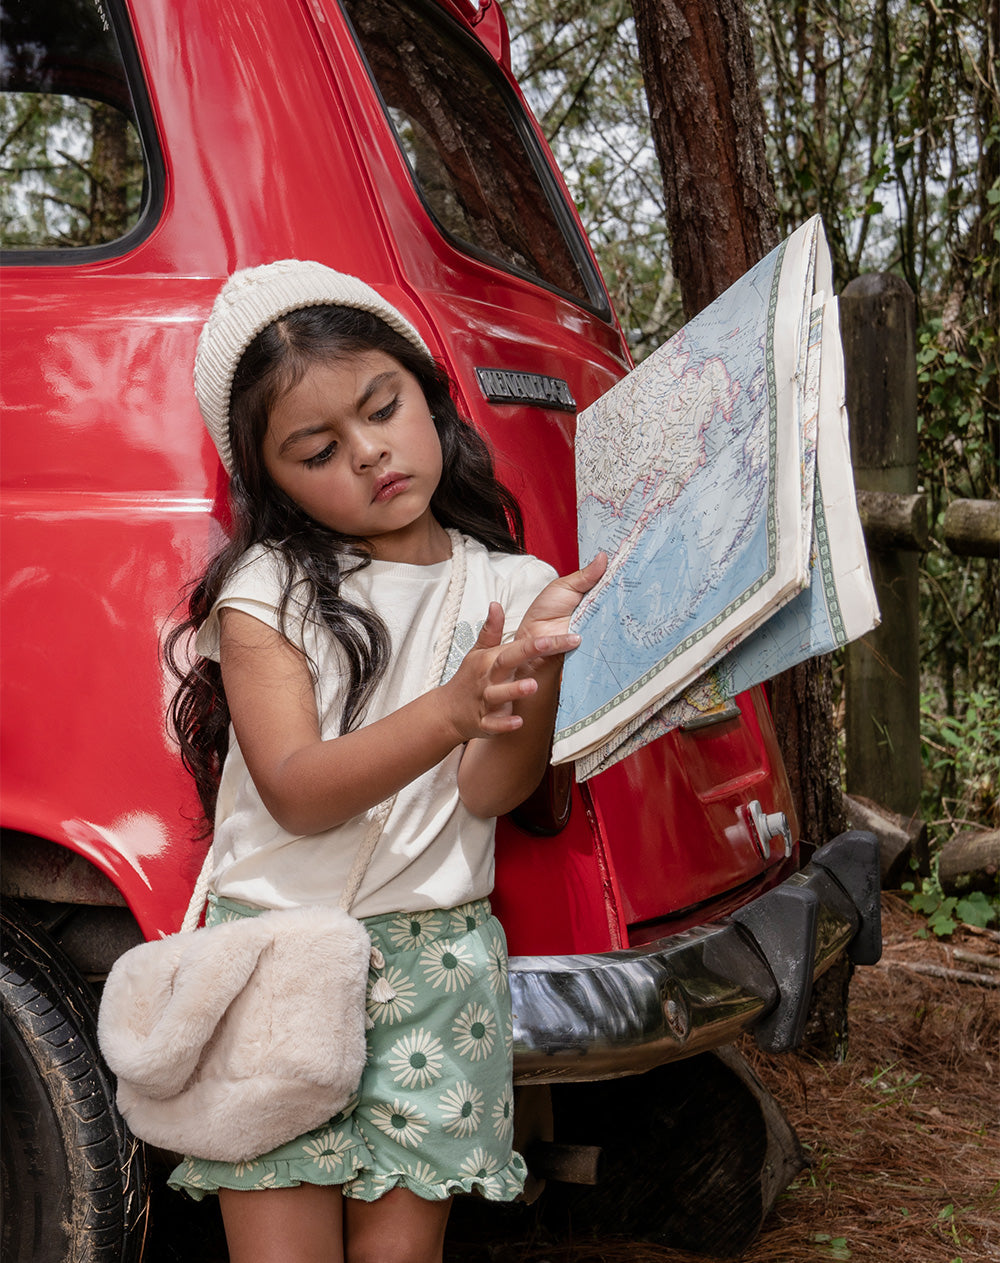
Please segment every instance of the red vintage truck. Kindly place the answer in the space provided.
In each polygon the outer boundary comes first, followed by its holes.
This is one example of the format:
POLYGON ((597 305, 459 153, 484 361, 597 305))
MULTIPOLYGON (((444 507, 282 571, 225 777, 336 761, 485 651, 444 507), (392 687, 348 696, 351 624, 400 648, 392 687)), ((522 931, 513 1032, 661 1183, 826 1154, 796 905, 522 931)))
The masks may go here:
MULTIPOLYGON (((170 686, 158 650, 186 585, 225 531, 225 479, 194 405, 191 376, 196 337, 223 278, 235 269, 282 257, 313 258, 366 279, 410 319, 452 375, 461 407, 490 439, 502 475, 523 506, 529 548, 564 572, 576 565, 573 417, 630 368, 628 349, 564 182, 512 75, 505 18, 493 0, 71 0, 46 5, 6 5, 3 35, 4 245, 2 276, 3 546, 3 1168, 5 1261, 138 1258, 143 1229, 143 1157, 114 1109, 114 1085, 95 1052, 95 991, 118 953, 141 939, 176 931, 207 845, 196 837, 196 798, 163 723, 170 686)), ((839 954, 873 961, 879 946, 877 858, 870 835, 847 834, 821 847, 800 870, 800 840, 765 694, 757 688, 702 725, 677 730, 580 787, 561 771, 498 830, 496 904, 512 946, 517 1082, 525 1086, 522 1133, 546 1129, 548 1085, 614 1079, 720 1047, 752 1027, 766 1048, 792 1047, 800 1036, 812 983, 839 954)))

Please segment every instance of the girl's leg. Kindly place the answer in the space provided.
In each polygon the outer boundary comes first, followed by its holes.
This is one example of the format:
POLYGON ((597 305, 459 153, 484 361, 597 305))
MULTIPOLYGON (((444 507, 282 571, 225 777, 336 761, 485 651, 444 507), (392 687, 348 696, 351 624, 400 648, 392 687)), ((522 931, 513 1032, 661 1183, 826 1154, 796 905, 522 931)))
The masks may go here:
POLYGON ((345 1200, 347 1263, 441 1263, 447 1221, 452 1200, 428 1201, 403 1188, 395 1188, 370 1203, 350 1198, 345 1200))
POLYGON ((293 1188, 249 1190, 219 1189, 219 1198, 231 1263, 343 1263, 343 1202, 340 1187, 303 1184, 293 1188))

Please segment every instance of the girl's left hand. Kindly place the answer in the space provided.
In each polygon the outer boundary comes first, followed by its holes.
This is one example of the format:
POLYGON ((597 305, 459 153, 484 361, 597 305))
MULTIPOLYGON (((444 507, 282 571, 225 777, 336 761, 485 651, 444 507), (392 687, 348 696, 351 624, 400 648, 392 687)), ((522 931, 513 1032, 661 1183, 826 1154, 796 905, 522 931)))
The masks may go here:
POLYGON ((487 662, 488 686, 480 692, 488 711, 478 720, 482 735, 503 736, 502 742, 471 741, 467 746, 459 769, 459 788, 463 803, 475 815, 485 818, 513 810, 538 785, 546 766, 558 700, 562 656, 579 644, 579 637, 568 632, 569 619, 585 594, 600 580, 607 567, 607 556, 601 552, 587 567, 552 581, 531 603, 511 643, 500 645, 503 622, 499 606, 493 608, 473 653, 494 657, 487 662))
POLYGON ((600 551, 588 565, 577 571, 553 580, 535 599, 526 612, 514 639, 562 636, 568 631, 570 618, 583 598, 600 580, 604 574, 608 563, 607 555, 600 551))

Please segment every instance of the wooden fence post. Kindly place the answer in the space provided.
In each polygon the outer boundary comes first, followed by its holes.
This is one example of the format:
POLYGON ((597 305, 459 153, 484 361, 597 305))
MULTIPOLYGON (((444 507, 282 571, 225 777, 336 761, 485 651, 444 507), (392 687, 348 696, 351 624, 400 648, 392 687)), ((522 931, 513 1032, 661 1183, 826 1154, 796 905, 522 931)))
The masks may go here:
MULTIPOLYGON (((845 673, 846 781, 848 794, 871 799, 908 818, 918 814, 920 795, 918 554, 898 547, 873 547, 869 538, 870 567, 883 621, 878 628, 847 648, 845 673)), ((846 388, 856 486, 861 491, 912 497, 917 488, 915 301, 906 281, 890 274, 867 274, 850 281, 840 299, 841 325, 846 365, 846 388)))

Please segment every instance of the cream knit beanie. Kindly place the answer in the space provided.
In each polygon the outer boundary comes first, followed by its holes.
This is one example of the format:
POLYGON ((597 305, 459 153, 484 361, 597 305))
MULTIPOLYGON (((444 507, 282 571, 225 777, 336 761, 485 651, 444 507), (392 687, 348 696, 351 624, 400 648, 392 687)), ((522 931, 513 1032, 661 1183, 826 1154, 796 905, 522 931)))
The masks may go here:
POLYGON ((257 334, 277 318, 299 308, 330 305, 357 308, 377 316, 429 357, 431 353, 413 325, 369 286, 358 278, 338 272, 318 262, 288 259, 234 272, 222 287, 199 338, 194 371, 195 390, 202 416, 227 472, 232 470, 229 430, 230 393, 235 372, 244 351, 257 334))

